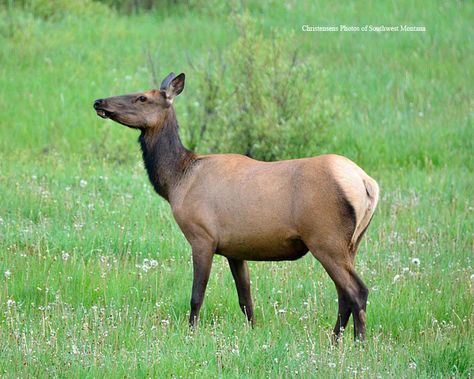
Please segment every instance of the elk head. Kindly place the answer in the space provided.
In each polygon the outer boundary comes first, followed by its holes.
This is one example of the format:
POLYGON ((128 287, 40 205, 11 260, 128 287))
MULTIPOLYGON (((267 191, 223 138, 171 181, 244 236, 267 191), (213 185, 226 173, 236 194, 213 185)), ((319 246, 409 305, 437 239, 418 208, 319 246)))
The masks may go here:
POLYGON ((163 123, 175 97, 181 93, 184 88, 186 74, 182 73, 177 76, 171 72, 162 82, 159 90, 155 89, 142 92, 94 100, 93 106, 99 116, 103 118, 109 118, 115 121, 131 128, 142 129, 159 128, 163 123))

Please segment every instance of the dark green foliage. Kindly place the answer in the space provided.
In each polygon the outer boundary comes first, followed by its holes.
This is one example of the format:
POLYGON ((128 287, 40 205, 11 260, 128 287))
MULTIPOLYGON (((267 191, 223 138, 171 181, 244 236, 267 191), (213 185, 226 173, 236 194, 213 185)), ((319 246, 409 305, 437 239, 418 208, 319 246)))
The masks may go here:
POLYGON ((9 11, 14 13, 20 10, 25 11, 33 16, 44 20, 59 19, 68 15, 78 15, 85 16, 99 12, 105 15, 109 10, 108 8, 101 4, 92 0, 21 0, 17 1, 7 0, 1 0, 0 4, 9 11))

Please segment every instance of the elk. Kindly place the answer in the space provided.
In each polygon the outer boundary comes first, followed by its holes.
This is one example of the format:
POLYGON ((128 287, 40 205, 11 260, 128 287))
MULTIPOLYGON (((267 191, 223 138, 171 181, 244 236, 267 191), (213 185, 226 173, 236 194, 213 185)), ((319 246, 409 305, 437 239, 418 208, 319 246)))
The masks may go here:
POLYGON ((365 336, 368 289, 355 271, 355 256, 360 242, 372 218, 378 202, 379 192, 378 184, 353 162, 345 157, 332 154, 308 158, 270 162, 263 162, 239 154, 219 154, 199 155, 186 149, 180 139, 173 101, 184 89, 186 75, 170 73, 163 81, 159 89, 95 100, 93 106, 98 115, 140 131, 139 141, 147 174, 156 192, 169 202, 174 217, 192 249, 193 279, 189 325, 194 328, 202 305, 214 255, 218 254, 227 258, 236 285, 240 307, 249 322, 253 325, 254 315, 247 261, 275 261, 299 259, 309 251, 320 262, 335 284, 338 296, 338 312, 333 334, 336 340, 347 325, 351 313, 353 317, 355 339, 363 340, 365 336))

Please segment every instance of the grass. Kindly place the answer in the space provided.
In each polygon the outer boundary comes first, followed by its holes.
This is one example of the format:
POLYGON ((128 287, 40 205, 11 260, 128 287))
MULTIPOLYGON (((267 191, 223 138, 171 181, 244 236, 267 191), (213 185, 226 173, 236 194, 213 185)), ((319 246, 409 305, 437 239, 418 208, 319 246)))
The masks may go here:
MULTIPOLYGON (((94 98, 150 87, 145 49, 156 51, 160 74, 190 70, 190 61, 206 61, 209 49, 223 50, 237 38, 225 16, 181 9, 125 17, 105 10, 44 21, 14 9, 1 9, 0 20, 19 23, 13 33, 0 26, 0 151, 0 372, 4 377, 173 377, 473 377, 474 205, 472 84, 473 70, 472 19, 474 7, 466 2, 437 3, 367 1, 363 3, 305 5, 294 2, 283 5, 252 7, 252 14, 266 34, 273 28, 283 33, 296 33, 305 56, 318 61, 333 95, 339 96, 344 109, 322 152, 308 145, 306 156, 330 151, 349 156, 380 182, 382 193, 379 209, 358 254, 357 269, 370 289, 366 345, 353 344, 350 326, 340 346, 331 346, 330 335, 337 309, 335 288, 318 262, 309 255, 296 262, 250 263, 257 324, 253 330, 244 323, 228 265, 220 256, 215 259, 198 331, 192 333, 187 327, 192 270, 189 247, 172 218, 168 205, 153 192, 141 164, 135 132, 98 119, 90 107, 94 98), (301 33, 301 24, 395 24, 402 23, 426 25, 428 32, 399 34, 301 33)), ((190 75, 186 90, 176 104, 184 136, 193 123, 183 112, 185 102, 192 101, 193 81, 190 75)))

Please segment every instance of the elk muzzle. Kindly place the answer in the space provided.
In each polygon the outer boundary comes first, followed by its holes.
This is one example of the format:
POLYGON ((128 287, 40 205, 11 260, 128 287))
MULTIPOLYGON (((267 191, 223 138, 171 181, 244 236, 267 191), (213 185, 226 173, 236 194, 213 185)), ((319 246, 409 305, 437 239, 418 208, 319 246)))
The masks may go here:
POLYGON ((93 102, 93 107, 96 111, 97 115, 98 115, 103 118, 109 118, 111 114, 111 112, 110 112, 105 109, 106 105, 106 101, 103 99, 98 99, 93 102))

